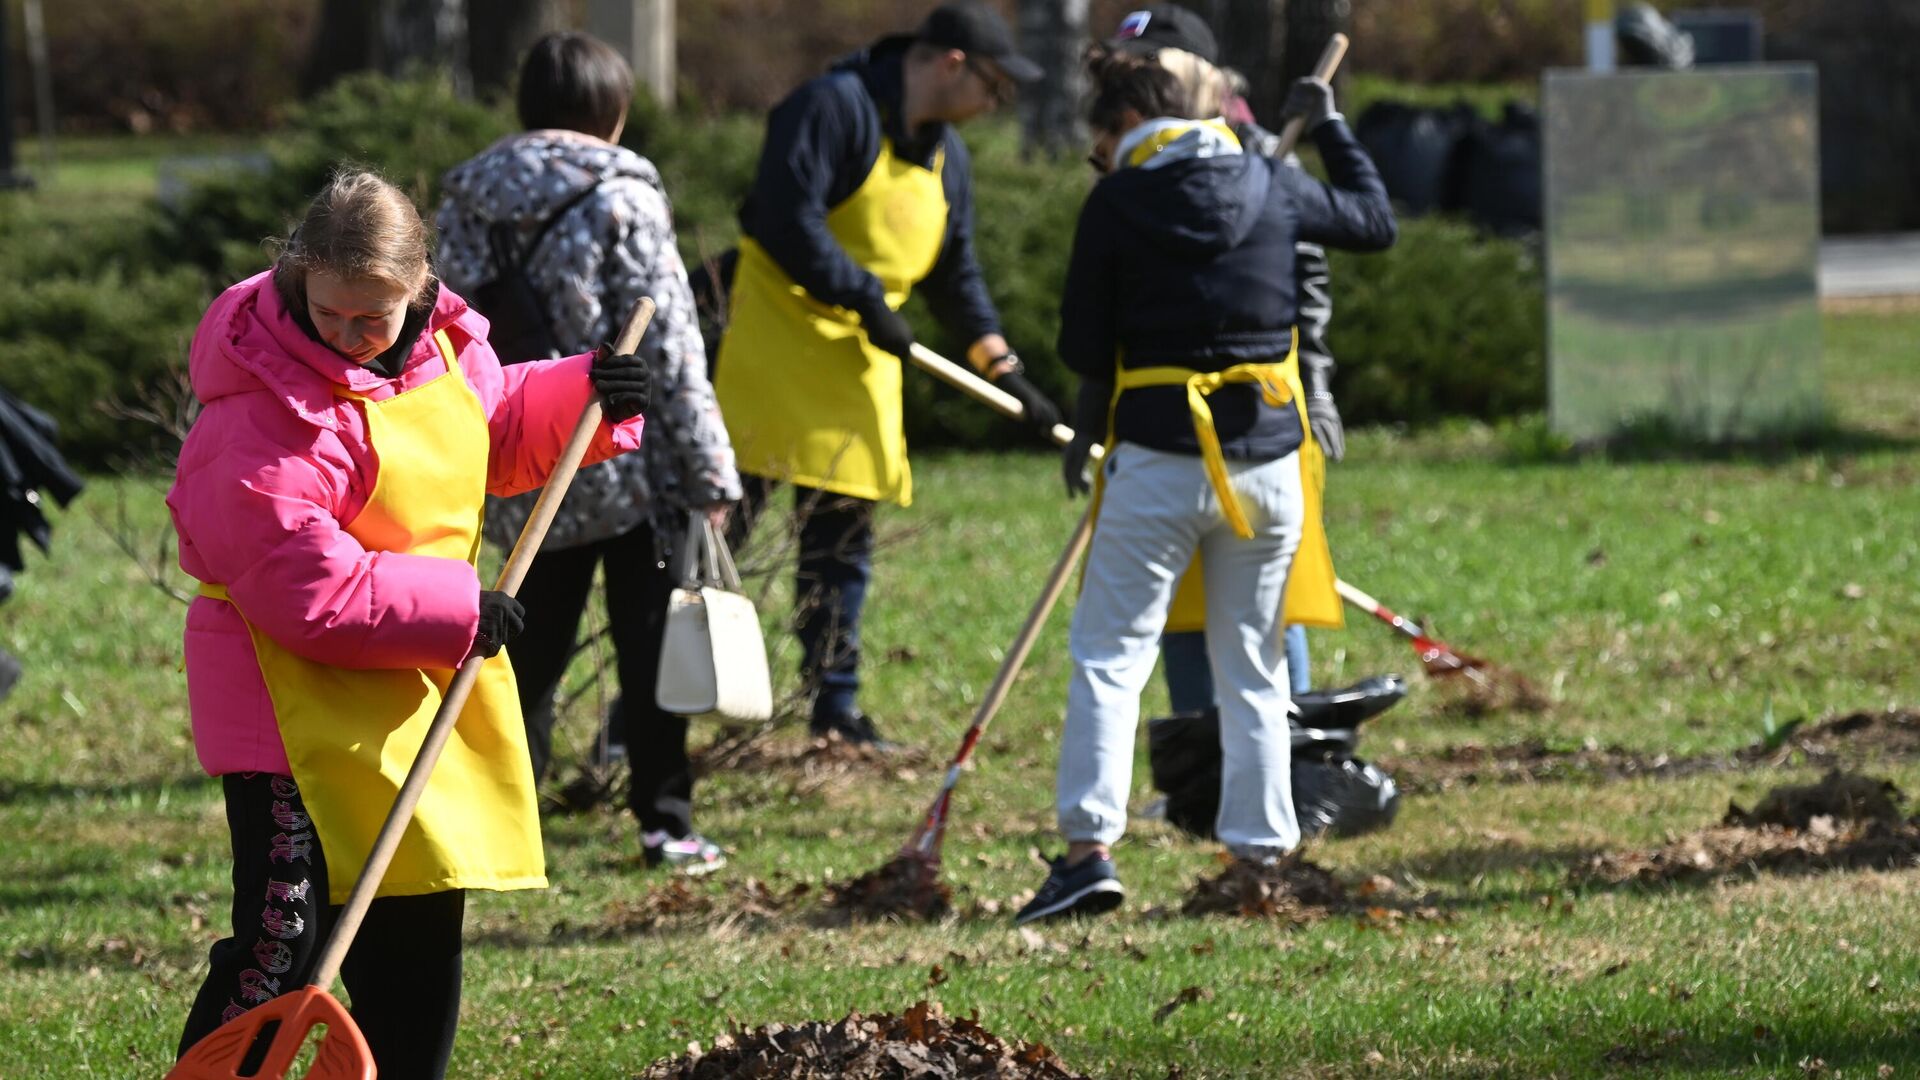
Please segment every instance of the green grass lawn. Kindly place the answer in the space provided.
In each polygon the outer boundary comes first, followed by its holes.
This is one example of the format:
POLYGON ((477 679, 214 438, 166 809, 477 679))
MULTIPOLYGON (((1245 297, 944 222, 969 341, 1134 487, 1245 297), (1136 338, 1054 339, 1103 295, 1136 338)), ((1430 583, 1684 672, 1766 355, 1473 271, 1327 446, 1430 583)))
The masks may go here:
MULTIPOLYGON (((1041 880, 1035 852, 1052 853, 1052 774, 1064 695, 1066 611, 1058 612, 960 790, 945 854, 962 915, 938 926, 831 926, 812 899, 774 917, 728 918, 733 893, 748 879, 814 888, 874 868, 904 838, 1079 510, 1063 501, 1052 457, 979 454, 920 459, 916 506, 891 513, 867 635, 870 711, 929 758, 882 773, 841 776, 770 766, 717 773, 700 787, 699 825, 737 850, 729 870, 708 885, 716 910, 637 930, 623 914, 661 883, 641 870, 633 821, 611 810, 547 820, 551 890, 472 899, 465 1015, 454 1067, 460 1077, 620 1077, 737 1024, 838 1017, 849 1009, 898 1011, 927 997, 1004 1035, 1044 1041, 1077 1070, 1104 1077, 1736 1075, 1914 1076, 1920 1065, 1920 870, 1752 878, 1699 887, 1569 890, 1567 871, 1595 852, 1656 845, 1815 770, 1804 762, 1667 779, 1514 784, 1410 796, 1391 831, 1317 846, 1312 856, 1352 881, 1379 874, 1442 911, 1438 921, 1342 917, 1300 928, 1177 915, 1186 887, 1215 866, 1213 848, 1146 821, 1117 850, 1130 903, 1105 922, 1018 934, 1000 911, 1041 880), (1155 1012, 1190 986, 1212 993, 1156 1022, 1155 1012)), ((1827 384, 1843 431, 1817 451, 1691 461, 1516 463, 1514 428, 1356 433, 1329 495, 1329 526, 1341 574, 1463 647, 1527 674, 1553 698, 1545 712, 1472 716, 1429 682, 1369 731, 1367 750, 1408 767, 1455 744, 1613 745, 1653 753, 1720 753, 1754 743, 1764 722, 1920 703, 1920 601, 1912 493, 1920 459, 1920 380, 1909 359, 1920 316, 1856 315, 1826 320, 1827 384)), ((194 766, 178 664, 181 608, 148 583, 89 514, 159 535, 163 481, 101 481, 59 522, 56 557, 35 563, 0 618, 0 644, 24 658, 29 675, 0 713, 9 748, 0 766, 0 1076, 161 1076, 228 899, 219 789, 194 766)), ((1314 637, 1316 683, 1414 667, 1412 653, 1380 625, 1358 621, 1314 637)), ((597 695, 589 688, 563 723, 561 761, 584 756, 597 695)), ((1920 760, 1888 758, 1870 770, 1920 792, 1920 760)), ((790 730, 773 737, 776 757, 802 745, 790 730)), ((1143 742, 1135 805, 1148 800, 1143 742)), ((776 641, 782 678, 794 651, 776 641)))

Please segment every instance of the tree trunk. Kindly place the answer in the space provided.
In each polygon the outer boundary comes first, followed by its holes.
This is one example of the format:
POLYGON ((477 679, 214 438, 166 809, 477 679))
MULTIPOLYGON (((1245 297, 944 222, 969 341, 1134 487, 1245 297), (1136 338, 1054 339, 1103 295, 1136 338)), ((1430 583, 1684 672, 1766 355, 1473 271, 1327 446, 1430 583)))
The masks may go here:
POLYGON ((320 6, 318 23, 301 76, 300 87, 303 96, 309 96, 324 89, 345 74, 373 67, 379 15, 379 0, 325 0, 320 6))
POLYGON ((502 96, 509 90, 526 50, 545 33, 562 28, 561 14, 554 0, 467 0, 470 67, 476 93, 484 97, 502 96))
POLYGON ((467 43, 467 0, 385 0, 380 21, 379 68, 389 76, 404 76, 418 68, 442 71, 451 78, 456 94, 470 96, 473 88, 467 43))
POLYGON ((1020 0, 1019 13, 1020 50, 1043 69, 1042 80, 1021 88, 1019 103, 1023 154, 1043 153, 1052 156, 1078 150, 1083 135, 1079 111, 1086 84, 1081 57, 1088 36, 1088 0, 1020 0))
MULTIPOLYGON (((1284 99, 1285 88, 1298 78, 1311 75, 1327 42, 1335 32, 1346 33, 1350 27, 1351 0, 1286 0, 1281 95, 1284 99)), ((1336 75, 1335 85, 1337 94, 1344 81, 1336 75)))
POLYGON ((1272 124, 1286 93, 1278 59, 1280 20, 1275 18, 1275 7, 1281 0, 1214 0, 1205 12, 1221 46, 1220 62, 1241 74, 1248 81, 1247 100, 1257 119, 1272 124))

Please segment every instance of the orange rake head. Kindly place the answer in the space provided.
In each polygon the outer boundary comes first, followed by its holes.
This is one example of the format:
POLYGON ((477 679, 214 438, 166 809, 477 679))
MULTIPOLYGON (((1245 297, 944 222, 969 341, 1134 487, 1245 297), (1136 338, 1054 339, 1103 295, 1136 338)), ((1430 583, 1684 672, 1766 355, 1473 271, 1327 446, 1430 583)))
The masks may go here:
POLYGON ((341 1002, 319 987, 310 985, 259 1006, 219 1027, 190 1049, 166 1076, 169 1080, 301 1080, 287 1075, 313 1027, 326 1026, 310 1068, 303 1074, 306 1080, 376 1080, 376 1071, 370 1049, 341 1002), (258 1071, 244 1075, 239 1072, 265 1025, 277 1023, 258 1071))

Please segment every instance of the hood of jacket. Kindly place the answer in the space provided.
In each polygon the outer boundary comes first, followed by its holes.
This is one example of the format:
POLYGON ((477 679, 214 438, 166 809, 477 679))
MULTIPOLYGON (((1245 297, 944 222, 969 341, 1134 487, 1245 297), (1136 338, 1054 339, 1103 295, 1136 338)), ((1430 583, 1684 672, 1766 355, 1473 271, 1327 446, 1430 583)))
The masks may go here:
MULTIPOLYGON (((203 405, 234 395, 265 390, 301 418, 323 428, 336 429, 338 388, 366 394, 390 380, 379 372, 349 360, 307 334, 285 308, 269 270, 229 287, 212 305, 196 333, 190 349, 189 376, 194 395, 203 405)), ((403 372, 438 352, 431 335, 438 330, 459 326, 467 336, 485 339, 486 321, 450 289, 438 288, 434 308, 402 368, 403 372)))
POLYGON ((1098 184, 1123 219, 1151 243, 1186 254, 1220 252, 1243 243, 1265 208, 1272 182, 1271 166, 1261 157, 1243 152, 1236 138, 1219 122, 1160 119, 1139 126, 1116 148, 1115 156, 1125 164, 1098 184))

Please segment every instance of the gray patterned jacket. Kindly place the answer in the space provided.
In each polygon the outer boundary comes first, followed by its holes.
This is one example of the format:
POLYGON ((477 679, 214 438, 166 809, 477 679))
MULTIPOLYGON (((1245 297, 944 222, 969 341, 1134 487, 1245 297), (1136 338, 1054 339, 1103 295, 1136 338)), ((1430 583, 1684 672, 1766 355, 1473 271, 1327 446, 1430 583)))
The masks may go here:
MULTIPOLYGON (((457 292, 466 294, 495 276, 486 235, 491 223, 510 222, 524 238, 535 234, 553 211, 586 188, 599 186, 558 220, 526 262, 529 281, 544 300, 560 345, 570 353, 586 352, 614 338, 619 322, 640 295, 651 296, 659 307, 641 350, 653 362, 653 390, 641 450, 580 471, 546 539, 547 548, 567 548, 617 536, 648 520, 671 529, 688 509, 738 500, 741 491, 732 450, 705 368, 705 354, 684 266, 676 246, 670 206, 655 165, 631 151, 572 131, 536 130, 507 137, 447 173, 444 201, 437 214, 439 274, 457 292)), ((489 501, 485 531, 490 541, 510 546, 530 513, 535 493, 489 501)))

